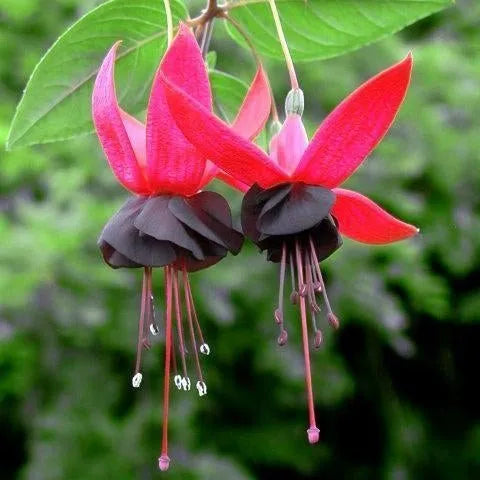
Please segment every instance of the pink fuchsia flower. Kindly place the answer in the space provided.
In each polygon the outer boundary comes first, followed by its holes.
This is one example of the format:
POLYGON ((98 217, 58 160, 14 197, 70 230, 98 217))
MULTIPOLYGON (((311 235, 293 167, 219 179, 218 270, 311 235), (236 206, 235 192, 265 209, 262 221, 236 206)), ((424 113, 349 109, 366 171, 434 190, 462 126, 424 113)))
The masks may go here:
POLYGON ((178 126, 193 145, 222 169, 238 181, 246 192, 242 207, 242 224, 245 234, 263 250, 267 250, 269 260, 280 263, 279 305, 275 312, 275 318, 280 328, 279 345, 285 344, 288 336, 283 317, 283 294, 287 264, 290 264, 292 283, 291 301, 300 307, 310 426, 307 431, 310 443, 318 442, 319 432, 315 417, 310 365, 307 318, 310 314, 313 331, 313 345, 318 348, 322 341, 322 332, 317 325, 317 316, 320 310, 316 297, 320 292, 323 297, 328 321, 336 329, 340 323, 331 308, 319 264, 342 245, 341 235, 369 244, 385 244, 408 238, 416 234, 419 229, 392 216, 371 200, 359 193, 339 187, 359 166, 381 140, 390 126, 405 96, 411 74, 412 58, 409 54, 404 60, 380 73, 359 87, 328 115, 309 142, 301 118, 303 110, 303 93, 298 89, 290 91, 286 104, 287 117, 279 133, 271 139, 269 157, 254 144, 243 139, 196 101, 167 75, 163 77, 167 101, 178 126))
MULTIPOLYGON (((243 235, 233 228, 231 214, 228 204, 219 194, 201 190, 218 172, 218 168, 191 144, 177 127, 169 110, 160 76, 165 73, 209 112, 212 107, 212 96, 204 61, 195 38, 185 25, 180 25, 179 32, 163 59, 154 80, 147 111, 147 119, 144 125, 119 107, 114 86, 114 65, 118 43, 114 45, 105 58, 97 76, 93 92, 92 109, 95 128, 112 171, 123 186, 134 194, 110 220, 101 233, 99 245, 105 260, 112 268, 131 267, 143 267, 144 273, 135 372, 132 381, 133 387, 139 387, 142 380, 141 365, 142 351, 150 347, 149 334, 156 335, 160 332, 155 320, 152 290, 152 267, 164 267, 166 307, 165 316, 166 351, 165 358, 163 438, 159 466, 162 471, 169 467, 167 431, 168 421, 170 372, 173 368, 175 385, 180 389, 190 390, 191 385, 185 353, 187 342, 184 337, 184 329, 188 336, 192 362, 197 378, 196 387, 200 396, 208 393, 200 365, 199 353, 208 355, 211 349, 204 340, 194 305, 188 272, 206 268, 221 260, 229 252, 237 255, 243 243, 243 235)), ((269 86, 263 70, 260 66, 231 129, 248 139, 257 135, 268 118, 271 104, 269 86)), ((223 175, 229 182, 236 183, 233 179, 223 175)))

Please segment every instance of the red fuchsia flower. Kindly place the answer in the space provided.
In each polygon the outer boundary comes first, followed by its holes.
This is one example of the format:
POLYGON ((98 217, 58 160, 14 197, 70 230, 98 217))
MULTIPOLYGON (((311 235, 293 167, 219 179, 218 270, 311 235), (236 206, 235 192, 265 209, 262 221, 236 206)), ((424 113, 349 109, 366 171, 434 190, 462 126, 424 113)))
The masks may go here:
MULTIPOLYGON (((132 381, 133 387, 139 387, 142 381, 141 364, 142 351, 149 348, 149 334, 158 335, 159 329, 155 321, 152 287, 152 267, 164 267, 166 307, 165 316, 165 366, 163 436, 159 467, 165 471, 169 466, 167 430, 168 420, 170 371, 173 367, 175 384, 179 389, 190 390, 191 384, 187 369, 188 363, 193 363, 197 378, 196 387, 200 396, 208 393, 200 365, 199 353, 209 355, 210 349, 203 337, 194 304, 188 273, 213 265, 230 252, 237 255, 243 243, 243 235, 233 228, 230 209, 226 201, 218 194, 201 190, 219 171, 185 137, 175 124, 167 105, 160 74, 166 74, 209 112, 212 107, 212 97, 204 61, 194 36, 185 25, 181 25, 178 34, 163 59, 155 77, 148 106, 146 126, 119 108, 114 83, 114 65, 118 43, 114 45, 105 58, 97 76, 92 99, 93 119, 98 136, 112 171, 123 186, 134 194, 108 222, 101 233, 99 245, 105 261, 113 268, 144 268, 143 283, 135 372, 132 381), (186 342, 183 332, 188 330, 190 361, 186 355, 186 342)), ((246 138, 252 138, 261 130, 269 115, 271 103, 268 82, 260 66, 231 129, 246 138)))
POLYGON ((412 59, 410 54, 404 60, 375 76, 352 93, 325 119, 309 142, 301 118, 303 111, 303 92, 298 89, 292 90, 287 97, 286 106, 287 117, 279 133, 271 139, 269 157, 254 144, 243 139, 196 101, 167 75, 163 79, 167 99, 176 123, 193 145, 222 169, 242 184, 246 192, 242 207, 242 224, 245 234, 263 250, 267 250, 269 261, 280 262, 279 305, 275 312, 275 318, 280 328, 279 345, 285 344, 288 336, 283 317, 283 294, 287 265, 290 265, 292 284, 291 301, 300 308, 310 425, 307 431, 310 444, 320 440, 314 410, 307 325, 307 313, 311 318, 314 346, 318 348, 322 341, 322 332, 317 325, 317 316, 320 310, 315 294, 322 294, 329 323, 336 329, 340 324, 332 310, 328 299, 319 263, 337 250, 342 244, 341 234, 367 244, 384 244, 408 238, 416 234, 419 229, 395 218, 366 197, 356 192, 338 187, 354 172, 387 132, 405 96, 411 73, 412 59))

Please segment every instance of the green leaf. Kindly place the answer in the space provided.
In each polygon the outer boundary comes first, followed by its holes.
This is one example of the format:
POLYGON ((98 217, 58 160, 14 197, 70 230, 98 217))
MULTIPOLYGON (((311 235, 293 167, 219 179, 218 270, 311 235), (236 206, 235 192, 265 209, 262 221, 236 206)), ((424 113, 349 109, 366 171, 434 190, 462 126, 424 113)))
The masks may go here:
POLYGON ((207 53, 206 60, 208 68, 208 69, 212 70, 215 68, 217 60, 217 55, 216 51, 210 51, 207 53))
MULTIPOLYGON (((109 48, 118 40, 123 40, 117 59, 116 76, 119 100, 123 107, 132 114, 144 109, 155 70, 166 47, 166 21, 163 3, 149 0, 113 0, 99 6, 80 19, 58 39, 36 66, 30 78, 13 120, 7 143, 8 148, 62 140, 91 132, 93 128, 91 117, 91 90, 98 69, 109 48)), ((187 16, 186 8, 181 0, 171 0, 174 25, 187 16)))
MULTIPOLYGON (((308 61, 335 57, 373 42, 394 33, 426 16, 439 11, 453 4, 455 0, 276 0, 285 35, 293 58, 297 61, 308 61)), ((283 58, 269 4, 264 0, 233 0, 229 5, 229 15, 243 26, 258 51, 262 54, 277 58, 283 58)), ((232 37, 243 46, 248 48, 246 42, 234 27, 227 23, 227 28, 232 37)))
POLYGON ((236 115, 248 90, 248 86, 241 80, 229 74, 217 70, 213 70, 209 72, 212 89, 214 96, 215 107, 217 111, 227 122, 231 123, 236 115))

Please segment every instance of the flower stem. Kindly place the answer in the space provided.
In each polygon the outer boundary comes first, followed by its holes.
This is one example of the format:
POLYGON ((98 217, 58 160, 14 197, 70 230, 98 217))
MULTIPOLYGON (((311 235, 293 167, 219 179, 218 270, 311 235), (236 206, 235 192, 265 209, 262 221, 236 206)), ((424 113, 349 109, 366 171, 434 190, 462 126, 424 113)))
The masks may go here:
POLYGON ((159 458, 159 466, 162 471, 168 470, 170 460, 168 456, 168 425, 169 403, 170 370, 170 366, 172 349, 172 274, 168 265, 165 269, 166 310, 166 322, 165 329, 166 333, 165 342, 165 361, 164 384, 163 407, 163 416, 162 437, 161 454, 159 458))
POLYGON ((281 22, 275 2, 275 0, 268 0, 271 8, 274 21, 276 26, 277 32, 279 39, 284 55, 286 63, 290 78, 290 81, 292 89, 298 89, 299 86, 293 62, 283 30, 281 22))
POLYGON ((243 27, 234 19, 227 15, 223 16, 227 21, 231 23, 232 25, 239 33, 243 38, 249 47, 256 62, 259 66, 261 63, 261 61, 258 53, 249 36, 243 27))
POLYGON ((173 39, 173 25, 171 8, 169 0, 163 0, 164 5, 165 9, 167 25, 167 38, 168 44, 167 43, 168 48, 171 44, 173 39))
POLYGON ((206 58, 206 56, 208 52, 213 31, 213 26, 215 18, 213 18, 207 22, 204 27, 200 46, 203 58, 206 58))

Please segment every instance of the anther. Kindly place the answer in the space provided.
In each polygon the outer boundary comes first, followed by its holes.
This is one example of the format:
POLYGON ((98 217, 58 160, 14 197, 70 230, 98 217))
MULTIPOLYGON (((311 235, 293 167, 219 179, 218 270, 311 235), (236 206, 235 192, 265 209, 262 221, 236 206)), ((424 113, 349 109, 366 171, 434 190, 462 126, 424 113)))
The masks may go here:
POLYGON ((156 336, 160 333, 159 328, 156 324, 152 323, 151 323, 149 327, 150 331, 153 336, 156 336))
POLYGON ((283 322, 283 315, 282 311, 278 308, 277 308, 274 313, 275 322, 279 325, 281 325, 283 322))
POLYGON ((161 471, 167 471, 169 467, 170 462, 170 458, 166 455, 161 455, 158 460, 159 468, 161 471))
POLYGON ((139 388, 141 384, 143 376, 142 375, 140 372, 137 372, 132 378, 132 386, 135 388, 139 388))
POLYGON ((315 283, 314 281, 313 287, 315 291, 315 292, 320 293, 322 290, 321 283, 317 281, 315 283))
POLYGON ((201 381, 197 381, 196 386, 199 396, 203 396, 207 394, 207 387, 205 382, 201 381))
POLYGON ((299 295, 297 291, 295 290, 293 290, 290 295, 290 300, 293 305, 297 305, 299 300, 299 295))
POLYGON ((320 430, 316 427, 309 427, 311 428, 307 429, 308 440, 310 444, 314 444, 318 442, 319 440, 320 434, 320 430))
POLYGON ((303 91, 299 88, 293 88, 288 92, 285 103, 285 109, 286 115, 295 114, 302 116, 304 109, 304 96, 303 91))
POLYGON ((210 348, 208 344, 204 343, 200 346, 200 352, 204 355, 209 355, 210 353, 210 348))
POLYGON ((288 335, 287 330, 283 329, 280 334, 277 340, 277 342, 279 346, 283 346, 287 343, 288 339, 288 335))
POLYGON ((174 382, 176 386, 180 391, 182 387, 182 376, 178 374, 174 376, 174 382))
POLYGON ((190 377, 182 377, 181 382, 181 388, 185 391, 189 391, 191 388, 191 382, 189 378, 190 377))
POLYGON ((307 293, 308 293, 308 289, 306 284, 304 283, 302 284, 301 284, 299 288, 299 292, 298 292, 301 297, 306 297, 307 293))
POLYGON ((336 330, 338 330, 340 323, 337 317, 333 312, 329 312, 327 316, 328 321, 332 328, 333 328, 336 330))
POLYGON ((320 348, 321 345, 323 341, 323 335, 321 330, 317 330, 315 333, 314 342, 314 346, 316 349, 320 348))

